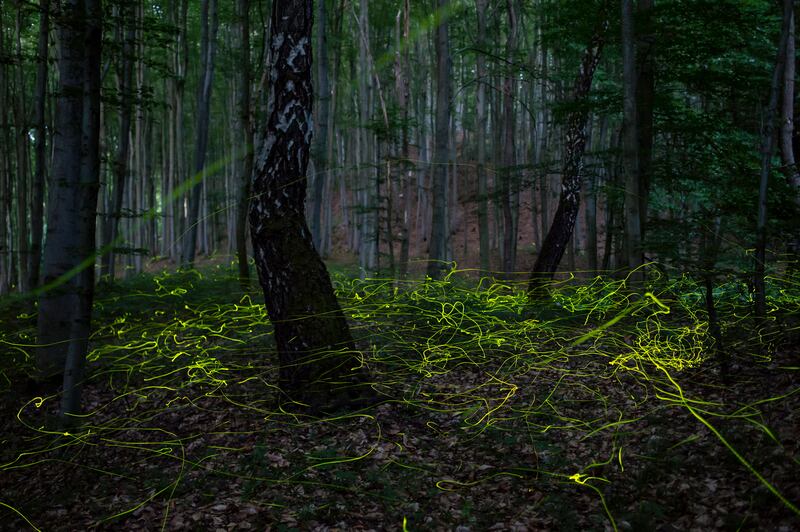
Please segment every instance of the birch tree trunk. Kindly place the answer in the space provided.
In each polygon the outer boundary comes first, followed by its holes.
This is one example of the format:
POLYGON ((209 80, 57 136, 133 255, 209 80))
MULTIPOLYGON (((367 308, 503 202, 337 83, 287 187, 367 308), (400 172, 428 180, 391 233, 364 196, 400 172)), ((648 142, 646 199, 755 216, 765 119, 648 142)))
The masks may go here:
POLYGON ((272 7, 272 23, 270 88, 273 105, 255 162, 250 213, 251 232, 256 263, 269 317, 274 327, 280 367, 279 383, 283 394, 292 400, 319 410, 350 398, 359 379, 354 369, 361 366, 347 323, 337 301, 325 266, 315 249, 305 216, 306 175, 313 131, 312 116, 313 91, 311 82, 312 54, 311 48, 313 8, 313 0, 275 0, 272 7))
MULTIPOLYGON (((533 268, 530 279, 528 290, 530 297, 535 299, 544 297, 547 291, 547 285, 552 278, 571 238, 580 205, 580 192, 583 169, 583 157, 586 141, 586 126, 588 115, 585 106, 580 105, 568 114, 564 146, 564 160, 562 180, 562 188, 557 209, 554 218, 533 268)), ((599 16, 600 22, 591 39, 581 61, 580 70, 573 87, 573 101, 579 104, 585 102, 590 91, 594 74, 600 58, 608 26, 608 17, 605 3, 599 16)))

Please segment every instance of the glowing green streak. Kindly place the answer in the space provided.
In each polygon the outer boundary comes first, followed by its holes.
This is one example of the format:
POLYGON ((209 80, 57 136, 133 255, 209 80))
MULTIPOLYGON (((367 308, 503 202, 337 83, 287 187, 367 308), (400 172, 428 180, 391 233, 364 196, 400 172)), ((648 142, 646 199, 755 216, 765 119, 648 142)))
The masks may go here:
POLYGON ((660 365, 656 364, 657 367, 663 371, 668 379, 676 388, 683 404, 691 414, 710 430, 737 459, 741 463, 771 492, 788 508, 796 514, 800 515, 800 509, 790 501, 783 496, 778 489, 757 471, 727 440, 711 423, 698 413, 694 407, 690 405, 690 401, 685 399, 682 388, 677 384, 668 371, 660 365))
POLYGON ((0 506, 4 507, 10 510, 15 513, 20 517, 37 532, 41 532, 41 530, 32 523, 25 515, 15 508, 1 501, 0 502, 0 506))

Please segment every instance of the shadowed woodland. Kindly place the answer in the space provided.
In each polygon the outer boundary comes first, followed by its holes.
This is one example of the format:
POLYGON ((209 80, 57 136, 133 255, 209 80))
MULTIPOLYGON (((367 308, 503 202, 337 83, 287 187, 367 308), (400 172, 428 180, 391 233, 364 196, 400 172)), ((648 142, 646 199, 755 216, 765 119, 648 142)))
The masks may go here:
POLYGON ((796 5, 792 0, 556 0, 0 0, 0 530, 796 530, 800 524, 800 177, 795 158, 796 5))

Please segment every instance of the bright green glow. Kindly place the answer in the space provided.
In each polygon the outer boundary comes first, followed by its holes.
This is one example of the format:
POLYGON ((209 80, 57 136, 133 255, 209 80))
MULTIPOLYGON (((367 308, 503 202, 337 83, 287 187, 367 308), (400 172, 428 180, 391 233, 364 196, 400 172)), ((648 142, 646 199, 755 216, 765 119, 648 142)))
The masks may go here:
MULTIPOLYGON (((589 493, 597 503, 597 511, 616 530, 619 511, 605 489, 633 478, 642 460, 641 449, 628 440, 651 417, 678 407, 696 421, 695 433, 706 427, 722 448, 793 513, 799 509, 714 423, 714 418, 750 428, 777 451, 783 451, 780 439, 761 413, 796 396, 798 388, 744 405, 689 394, 693 371, 704 369, 712 354, 701 288, 688 277, 655 280, 642 295, 630 292, 624 279, 563 280, 554 289, 552 307, 530 309, 523 286, 484 277, 474 282, 466 271, 452 270, 442 282, 334 277, 334 285, 359 346, 359 362, 374 375, 373 390, 387 404, 365 412, 319 419, 274 408, 277 377, 271 332, 260 295, 238 292, 228 269, 140 277, 118 292, 99 294, 89 357, 93 390, 80 426, 68 432, 49 430, 44 416, 58 405, 58 396, 36 397, 20 408, 17 418, 29 439, 12 455, 0 454, 0 475, 12 475, 68 462, 105 480, 123 479, 135 495, 96 519, 105 522, 120 519, 155 501, 165 501, 165 509, 185 489, 196 489, 197 474, 239 483, 248 496, 257 496, 259 485, 332 490, 382 500, 383 495, 347 481, 355 470, 373 470, 389 479, 395 473, 425 480, 435 493, 468 493, 504 482, 545 492, 552 487, 572 493, 589 493), (417 439, 453 450, 462 445, 486 446, 492 461, 482 464, 455 464, 445 473, 417 439), (297 450, 274 446, 308 432, 319 441, 297 443, 297 450), (125 456, 124 464, 92 463, 93 453, 125 456), (392 408, 401 406, 414 424, 397 428, 392 408), (346 446, 328 447, 333 434, 349 434, 346 446), (593 454, 565 453, 570 445, 597 451, 593 454), (500 441, 508 453, 494 455, 494 441, 500 441), (202 416, 201 428, 188 422, 194 416, 202 416)), ((733 281, 717 290, 723 329, 744 328, 748 321, 740 288, 733 281)), ((771 278, 770 306, 800 313, 800 283, 771 278)), ((0 331, 0 347, 24 361, 30 358, 32 330, 0 331)), ((700 439, 695 435, 665 443, 666 452, 676 452, 700 439)), ((767 329, 736 349, 755 351, 755 341, 775 342, 767 329)), ((403 516, 403 528, 417 528, 416 517, 403 516)), ((317 353, 304 362, 311 363, 336 353, 317 353)), ((24 519, 27 510, 0 503, 24 519)), ((258 501, 264 507, 285 508, 282 502, 258 501)), ((169 527, 169 511, 160 515, 163 529, 169 527)), ((787 455, 788 466, 798 465, 787 455)))

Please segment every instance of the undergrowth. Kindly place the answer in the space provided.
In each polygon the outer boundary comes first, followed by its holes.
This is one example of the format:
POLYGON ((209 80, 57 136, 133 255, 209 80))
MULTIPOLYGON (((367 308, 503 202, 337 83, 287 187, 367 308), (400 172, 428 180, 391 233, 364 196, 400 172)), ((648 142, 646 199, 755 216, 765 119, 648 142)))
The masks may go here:
POLYGON ((703 287, 689 276, 652 277, 644 288, 631 291, 624 278, 567 279, 553 286, 551 302, 531 304, 520 285, 453 270, 442 282, 363 279, 336 273, 333 281, 380 403, 368 409, 323 419, 288 413, 275 406, 277 373, 271 329, 258 291, 242 291, 230 269, 219 267, 205 271, 143 275, 98 291, 89 359, 90 375, 84 391, 85 413, 72 433, 47 428, 60 398, 33 394, 24 384, 31 365, 36 317, 21 300, 3 302, 0 332, 3 443, 0 447, 0 508, 10 529, 70 530, 87 528, 242 529, 270 526, 280 529, 517 529, 653 529, 670 524, 678 529, 787 528, 798 522, 800 439, 797 332, 800 292, 797 278, 770 278, 770 319, 757 323, 750 314, 751 296, 744 284, 732 277, 714 289, 724 345, 716 345, 709 332, 703 287))

